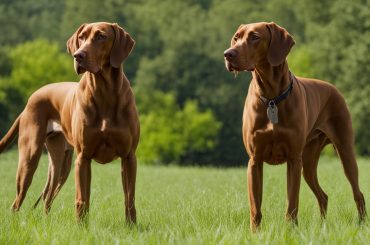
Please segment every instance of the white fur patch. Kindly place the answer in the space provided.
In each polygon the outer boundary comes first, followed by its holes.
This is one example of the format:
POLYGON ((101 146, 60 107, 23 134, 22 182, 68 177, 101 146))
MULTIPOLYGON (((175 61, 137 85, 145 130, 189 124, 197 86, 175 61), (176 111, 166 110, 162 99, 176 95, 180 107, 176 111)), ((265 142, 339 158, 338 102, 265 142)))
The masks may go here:
POLYGON ((52 132, 62 132, 62 127, 58 121, 53 120, 49 120, 48 122, 47 129, 47 134, 48 134, 52 132))
MULTIPOLYGON (((54 135, 54 133, 62 132, 63 133, 62 127, 59 121, 51 120, 49 120, 48 123, 47 128, 47 132, 45 133, 49 134, 54 135)), ((73 150, 73 146, 71 145, 65 140, 64 149, 65 151, 69 150, 73 150)))

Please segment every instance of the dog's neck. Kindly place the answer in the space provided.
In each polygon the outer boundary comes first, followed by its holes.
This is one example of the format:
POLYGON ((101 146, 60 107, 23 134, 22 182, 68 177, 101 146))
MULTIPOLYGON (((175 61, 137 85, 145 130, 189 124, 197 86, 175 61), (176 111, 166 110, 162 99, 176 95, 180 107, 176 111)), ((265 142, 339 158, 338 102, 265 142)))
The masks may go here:
POLYGON ((77 98, 86 106, 92 106, 99 107, 99 111, 105 111, 114 109, 118 103, 125 99, 125 93, 130 87, 129 83, 123 72, 123 68, 114 68, 110 66, 107 66, 97 73, 85 72, 79 83, 79 90, 78 94, 82 97, 77 98))
POLYGON ((277 66, 271 66, 268 62, 258 65, 252 73, 253 78, 252 85, 258 96, 262 96, 266 98, 271 99, 275 98, 281 94, 288 88, 291 81, 288 65, 285 60, 283 63, 277 66))

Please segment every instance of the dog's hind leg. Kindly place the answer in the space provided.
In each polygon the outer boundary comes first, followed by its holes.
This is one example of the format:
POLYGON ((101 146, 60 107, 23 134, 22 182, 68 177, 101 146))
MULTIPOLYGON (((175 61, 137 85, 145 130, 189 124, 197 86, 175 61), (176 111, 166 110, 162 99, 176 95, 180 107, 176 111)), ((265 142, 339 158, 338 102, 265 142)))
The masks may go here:
POLYGON ((322 219, 326 217, 328 201, 328 197, 326 193, 322 189, 319 183, 317 175, 317 169, 320 153, 324 146, 329 142, 325 135, 323 134, 317 138, 308 143, 305 147, 303 153, 303 175, 306 182, 316 197, 319 205, 321 215, 322 219))
POLYGON ((355 156, 354 147, 354 139, 352 126, 349 115, 343 114, 340 118, 336 118, 332 120, 328 123, 326 127, 326 131, 329 137, 333 143, 340 158, 344 169, 345 174, 352 188, 353 196, 357 207, 360 220, 363 220, 366 214, 365 202, 363 194, 360 190, 359 183, 359 179, 358 168, 355 156))
POLYGON ((50 211, 51 205, 54 199, 67 179, 71 168, 71 163, 73 152, 73 150, 67 148, 67 143, 64 136, 62 132, 55 132, 46 137, 46 145, 48 152, 49 160, 48 177, 47 182, 43 191, 40 197, 35 204, 34 207, 36 207, 41 198, 42 198, 45 203, 45 213, 48 213, 50 211))
POLYGON ((18 211, 20 208, 26 195, 28 189, 32 181, 35 172, 37 168, 44 144, 45 139, 46 135, 46 123, 38 119, 37 115, 29 114, 24 113, 20 122, 20 126, 19 137, 18 143, 19 153, 19 162, 17 171, 16 182, 17 188, 16 197, 12 205, 12 211, 18 211))
POLYGON ((63 162, 59 180, 58 179, 58 184, 55 190, 53 195, 53 199, 55 198, 65 183, 69 175, 71 169, 73 153, 73 148, 70 147, 70 146, 66 146, 69 148, 65 150, 64 160, 63 162))

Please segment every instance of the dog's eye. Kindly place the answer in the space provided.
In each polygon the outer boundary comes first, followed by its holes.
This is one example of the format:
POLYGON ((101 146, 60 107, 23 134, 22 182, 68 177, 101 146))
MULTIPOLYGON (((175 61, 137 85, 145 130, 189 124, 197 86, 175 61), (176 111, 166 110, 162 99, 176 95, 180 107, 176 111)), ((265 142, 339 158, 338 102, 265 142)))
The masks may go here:
POLYGON ((249 37, 250 40, 252 41, 256 41, 260 39, 260 36, 256 35, 258 34, 252 33, 249 37))
POLYGON ((97 40, 100 41, 106 40, 107 38, 108 37, 102 34, 98 34, 97 36, 97 40))

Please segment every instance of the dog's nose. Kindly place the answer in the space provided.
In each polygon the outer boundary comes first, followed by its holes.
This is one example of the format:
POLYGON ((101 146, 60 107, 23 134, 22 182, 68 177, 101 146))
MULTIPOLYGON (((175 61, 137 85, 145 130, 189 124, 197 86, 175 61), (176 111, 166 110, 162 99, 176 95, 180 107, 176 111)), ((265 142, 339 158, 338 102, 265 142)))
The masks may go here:
POLYGON ((224 52, 224 57, 227 59, 232 59, 236 57, 237 55, 237 51, 234 49, 229 49, 224 52))
POLYGON ((74 58, 78 61, 79 61, 83 60, 86 56, 86 52, 79 50, 81 51, 76 51, 73 55, 74 58))

